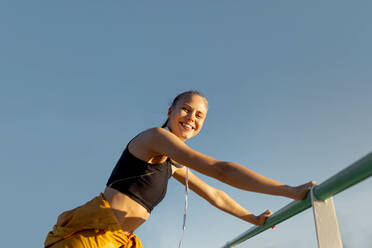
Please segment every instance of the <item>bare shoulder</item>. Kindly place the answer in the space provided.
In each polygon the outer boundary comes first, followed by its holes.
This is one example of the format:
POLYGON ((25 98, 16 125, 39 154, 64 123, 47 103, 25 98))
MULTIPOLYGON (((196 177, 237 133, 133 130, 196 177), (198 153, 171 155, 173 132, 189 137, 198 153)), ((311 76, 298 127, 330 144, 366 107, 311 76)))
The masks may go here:
POLYGON ((178 143, 183 143, 173 134, 167 130, 163 128, 158 127, 154 127, 141 132, 131 141, 129 147, 130 151, 142 157, 146 154, 148 156, 152 156, 165 155, 168 153, 164 153, 164 149, 157 149, 161 147, 169 148, 173 146, 178 143))
POLYGON ((144 135, 154 143, 157 144, 166 142, 165 143, 171 142, 169 143, 184 143, 180 141, 178 137, 166 129, 159 127, 153 127, 155 128, 151 128, 143 132, 144 135))
POLYGON ((131 148, 136 147, 145 150, 153 155, 160 155, 169 157, 173 158, 173 156, 176 151, 180 152, 181 151, 190 150, 190 148, 174 134, 166 129, 159 127, 153 127, 142 132, 138 135, 136 137, 131 143, 131 148))
POLYGON ((165 135, 166 133, 170 133, 169 131, 163 128, 159 127, 154 127, 143 131, 138 135, 141 136, 145 136, 149 138, 152 136, 165 135))
POLYGON ((147 133, 157 136, 173 136, 175 135, 171 133, 171 132, 164 128, 158 127, 155 127, 151 128, 145 131, 145 132, 149 132, 147 133))
POLYGON ((204 174, 212 176, 216 173, 213 165, 214 165, 219 161, 193 149, 188 146, 181 140, 175 135, 169 131, 163 128, 156 127, 147 130, 143 132, 142 147, 150 154, 154 155, 165 156, 169 158, 182 169, 181 165, 194 169, 204 174))
POLYGON ((168 134, 172 134, 169 131, 164 129, 160 127, 154 127, 143 131, 136 136, 136 137, 132 140, 136 142, 141 141, 151 141, 152 139, 156 139, 160 137, 164 137, 170 135, 168 134))

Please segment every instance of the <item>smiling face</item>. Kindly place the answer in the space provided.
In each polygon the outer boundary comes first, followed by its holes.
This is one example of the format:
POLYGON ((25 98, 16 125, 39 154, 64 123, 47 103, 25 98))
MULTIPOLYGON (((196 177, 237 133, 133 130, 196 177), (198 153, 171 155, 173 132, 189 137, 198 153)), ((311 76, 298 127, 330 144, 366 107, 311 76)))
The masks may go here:
POLYGON ((183 97, 177 101, 177 103, 168 110, 168 116, 169 120, 167 126, 174 134, 184 141, 194 136, 199 133, 202 127, 208 110, 208 106, 207 102, 205 98, 196 94, 190 94, 183 97))

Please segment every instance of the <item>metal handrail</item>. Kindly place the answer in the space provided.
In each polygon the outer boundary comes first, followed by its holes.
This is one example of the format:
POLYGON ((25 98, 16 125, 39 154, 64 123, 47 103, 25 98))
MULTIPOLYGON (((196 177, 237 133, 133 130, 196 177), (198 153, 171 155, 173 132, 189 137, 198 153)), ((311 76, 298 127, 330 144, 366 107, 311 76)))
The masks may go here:
MULTIPOLYGON (((314 196, 317 200, 323 201, 364 180, 371 176, 372 176, 372 152, 362 158, 320 184, 315 186, 313 190, 314 196)), ((223 246, 223 248, 231 248, 266 230, 274 226, 311 207, 312 203, 311 204, 310 193, 304 200, 292 202, 281 209, 268 218, 263 226, 252 227, 234 239, 223 246)))

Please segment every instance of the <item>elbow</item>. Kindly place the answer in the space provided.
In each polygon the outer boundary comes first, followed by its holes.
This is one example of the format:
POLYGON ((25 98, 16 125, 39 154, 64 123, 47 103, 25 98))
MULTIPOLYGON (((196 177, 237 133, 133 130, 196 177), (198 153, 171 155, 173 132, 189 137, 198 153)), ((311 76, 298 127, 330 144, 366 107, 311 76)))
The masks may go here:
POLYGON ((209 202, 214 206, 218 208, 222 208, 221 207, 223 204, 223 196, 224 192, 218 189, 215 189, 213 193, 213 196, 211 197, 209 202))

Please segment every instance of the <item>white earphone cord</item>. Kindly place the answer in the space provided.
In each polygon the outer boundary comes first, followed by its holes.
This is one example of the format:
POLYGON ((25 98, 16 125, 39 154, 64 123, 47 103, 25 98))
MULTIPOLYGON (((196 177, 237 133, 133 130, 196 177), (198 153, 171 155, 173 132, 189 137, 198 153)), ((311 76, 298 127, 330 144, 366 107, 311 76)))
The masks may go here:
POLYGON ((181 248, 184 235, 186 226, 187 206, 188 208, 188 193, 189 189, 188 180, 188 172, 189 168, 186 167, 185 187, 185 198, 184 215, 183 220, 182 235, 179 243, 178 248, 181 248))
MULTIPOLYGON (((189 168, 186 167, 185 184, 185 200, 184 211, 183 222, 182 233, 181 238, 179 243, 178 248, 181 248, 184 235, 186 227, 186 222, 188 203, 188 194, 189 190, 188 179, 188 174, 189 168)), ((141 175, 135 176, 134 176, 122 179, 116 180, 112 182, 108 185, 109 187, 116 183, 127 180, 137 178, 154 174, 156 172, 152 172, 141 175)))

